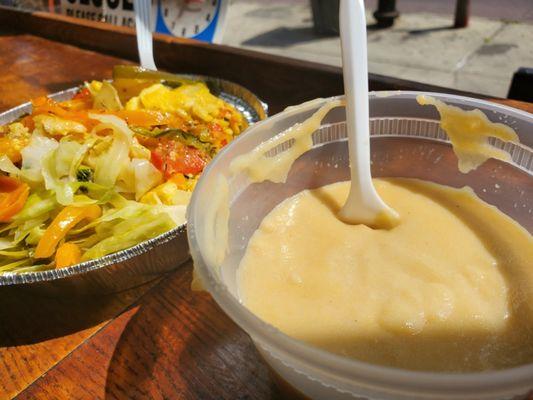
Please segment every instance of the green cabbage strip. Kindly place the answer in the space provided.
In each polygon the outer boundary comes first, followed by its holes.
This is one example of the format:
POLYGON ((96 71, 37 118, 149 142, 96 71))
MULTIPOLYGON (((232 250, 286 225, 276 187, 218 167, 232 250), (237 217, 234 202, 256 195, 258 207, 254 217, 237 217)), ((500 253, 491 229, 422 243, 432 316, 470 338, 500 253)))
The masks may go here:
POLYGON ((129 154, 130 148, 133 144, 133 133, 124 120, 112 115, 89 114, 90 118, 100 121, 102 123, 94 128, 95 130, 106 129, 113 129, 113 140, 110 147, 104 153, 97 157, 94 175, 94 182, 103 186, 110 187, 114 187, 116 181, 122 169, 128 166, 129 162, 129 154))
POLYGON ((2 264, 2 261, 0 261, 0 274, 7 272, 12 271, 20 267, 22 267, 26 266, 31 263, 31 259, 29 258, 24 258, 26 259, 19 260, 5 264, 2 264))
POLYGON ((120 101, 117 90, 115 88, 112 84, 106 81, 103 81, 100 90, 96 91, 92 90, 90 83, 85 85, 89 90, 93 96, 93 107, 97 109, 101 109, 113 111, 121 110, 123 107, 120 101))
POLYGON ((165 213, 158 213, 153 210, 142 211, 137 217, 124 220, 113 227, 110 236, 100 241, 96 244, 88 249, 83 256, 81 260, 87 260, 101 257, 108 254, 131 247, 143 241, 159 235, 173 228, 175 225, 171 218, 165 213))
POLYGON ((44 233, 44 229, 43 227, 45 223, 49 218, 49 214, 45 214, 30 220, 26 221, 13 230, 14 233, 13 244, 17 245, 24 240, 28 245, 32 244, 36 244, 40 238, 44 233))
POLYGON ((42 163, 42 175, 44 178, 46 189, 55 191, 57 202, 63 205, 68 205, 74 203, 74 195, 81 186, 81 183, 77 181, 76 177, 77 171, 82 161, 89 149, 93 146, 97 139, 95 137, 88 139, 84 145, 77 142, 66 139, 62 139, 58 147, 43 158, 42 163))
POLYGON ((23 208, 14 218, 14 223, 18 224, 32 219, 37 218, 54 210, 57 206, 57 202, 54 193, 51 191, 43 191, 30 194, 23 208))
POLYGON ((55 157, 56 152, 55 151, 45 157, 42 163, 42 174, 44 178, 46 189, 55 192, 57 203, 64 205, 68 205, 72 203, 75 191, 74 187, 68 183, 62 182, 56 170, 55 157))
POLYGON ((29 251, 27 250, 17 250, 13 251, 0 251, 0 257, 4 257, 8 258, 15 259, 27 258, 29 255, 29 251))
POLYGON ((60 146, 56 140, 43 136, 35 131, 34 132, 31 137, 29 144, 21 150, 22 161, 21 170, 21 178, 31 184, 33 182, 42 182, 43 178, 43 162, 48 157, 60 146))
POLYGON ((132 201, 126 201, 126 203, 123 207, 115 209, 111 209, 104 212, 102 216, 80 228, 69 231, 71 235, 77 235, 86 231, 90 229, 95 228, 101 224, 119 219, 125 220, 139 216, 143 212, 150 210, 150 206, 132 201))
POLYGON ((13 244, 10 239, 9 240, 5 238, 0 238, 0 250, 3 250, 10 249, 15 246, 13 244))
POLYGON ((34 265, 26 267, 18 268, 16 269, 16 273, 22 273, 35 272, 47 270, 51 269, 51 266, 48 264, 36 264, 38 265, 34 265))
POLYGON ((12 176, 16 177, 20 177, 22 174, 21 170, 13 164, 13 162, 6 156, 8 155, 0 155, 0 171, 6 172, 12 176))

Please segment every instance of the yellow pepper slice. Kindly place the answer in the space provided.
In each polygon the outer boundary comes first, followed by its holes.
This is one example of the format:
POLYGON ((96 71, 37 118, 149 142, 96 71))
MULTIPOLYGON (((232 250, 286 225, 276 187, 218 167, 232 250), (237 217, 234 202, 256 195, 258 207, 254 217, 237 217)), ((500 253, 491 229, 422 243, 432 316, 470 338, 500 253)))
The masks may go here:
POLYGON ((47 258, 52 256, 59 242, 65 237, 68 232, 81 221, 85 219, 89 220, 93 220, 97 218, 101 215, 101 210, 99 206, 94 204, 79 207, 73 206, 66 206, 54 219, 45 231, 42 237, 39 241, 36 248, 34 258, 47 258))
POLYGON ((59 246, 56 252, 55 259, 55 268, 63 268, 79 263, 81 259, 81 249, 74 243, 66 242, 59 246))

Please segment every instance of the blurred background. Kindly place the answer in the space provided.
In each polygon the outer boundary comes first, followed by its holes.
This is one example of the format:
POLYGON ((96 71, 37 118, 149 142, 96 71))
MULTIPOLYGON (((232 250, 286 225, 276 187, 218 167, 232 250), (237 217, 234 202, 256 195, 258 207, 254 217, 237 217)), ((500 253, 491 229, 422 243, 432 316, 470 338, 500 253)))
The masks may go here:
MULTIPOLYGON (((533 67, 533 0, 366 0, 367 14, 370 72, 483 94, 502 97, 507 96, 513 75, 520 67, 533 67), (461 3, 470 7, 455 12, 461 3)), ((157 21, 157 31, 178 36, 186 36, 293 58, 337 66, 341 65, 339 37, 336 33, 338 26, 338 0, 158 0, 154 3, 154 17, 157 21), (191 21, 200 19, 219 26, 207 35, 208 27, 191 21)), ((0 0, 0 4, 21 8, 49 11, 70 15, 68 7, 84 10, 99 4, 123 18, 108 18, 110 15, 81 12, 76 15, 89 19, 101 18, 119 25, 131 26, 132 16, 132 0, 0 0), (108 6, 119 4, 116 10, 108 6)))
MULTIPOLYGON (((399 14, 391 28, 378 27, 372 13, 377 9, 378 0, 367 0, 369 71, 375 73, 474 92, 503 97, 507 95, 513 74, 520 67, 533 67, 533 0, 471 0, 468 27, 453 29, 456 0, 396 0, 396 8, 399 14)), ((284 0, 266 1, 233 0, 229 9, 226 30, 223 41, 227 44, 312 61, 341 66, 339 37, 320 35, 314 28, 310 0, 284 0)), ((329 0, 323 3, 336 3, 329 0)))

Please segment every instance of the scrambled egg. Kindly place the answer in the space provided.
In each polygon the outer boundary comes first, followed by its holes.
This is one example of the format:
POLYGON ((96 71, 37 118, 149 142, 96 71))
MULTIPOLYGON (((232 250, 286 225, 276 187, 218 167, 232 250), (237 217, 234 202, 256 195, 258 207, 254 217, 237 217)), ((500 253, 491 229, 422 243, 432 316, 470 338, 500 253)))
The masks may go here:
POLYGON ((187 191, 178 189, 178 186, 173 182, 169 181, 160 185, 146 193, 140 200, 142 203, 149 204, 182 205, 186 205, 188 204, 192 194, 192 192, 187 191))
POLYGON ((56 116, 42 114, 44 115, 38 115, 33 118, 35 125, 36 129, 41 129, 49 135, 54 136, 64 136, 68 134, 75 133, 83 133, 87 132, 86 127, 82 124, 71 120, 67 120, 56 116))
POLYGON ((142 90, 139 95, 130 99, 125 106, 127 110, 147 109, 156 110, 167 112, 174 112, 186 119, 193 117, 198 118, 206 122, 211 122, 213 119, 218 117, 221 109, 226 107, 224 101, 210 93, 208 88, 202 81, 197 83, 187 84, 174 89, 168 87, 161 84, 155 84, 142 90))
POLYGON ((16 122, 4 127, 0 127, 0 156, 5 155, 13 162, 21 162, 21 156, 20 152, 29 142, 31 136, 28 129, 21 122, 16 122))

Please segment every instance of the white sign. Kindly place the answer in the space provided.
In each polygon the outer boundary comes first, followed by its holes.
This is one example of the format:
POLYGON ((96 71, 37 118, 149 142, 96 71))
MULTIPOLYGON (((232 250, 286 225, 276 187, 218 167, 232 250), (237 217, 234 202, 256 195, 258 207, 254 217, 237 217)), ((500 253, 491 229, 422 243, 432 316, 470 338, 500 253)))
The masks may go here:
POLYGON ((133 0, 61 0, 60 9, 61 14, 72 17, 96 21, 106 22, 118 26, 135 27, 135 16, 133 8, 133 0))
MULTIPOLYGON (((155 31, 175 36, 186 37, 212 42, 220 42, 229 0, 155 0, 153 7, 152 21, 155 31)), ((67 16, 95 21, 107 22, 114 25, 135 28, 135 17, 133 5, 133 0, 60 0, 60 13, 67 16)))

